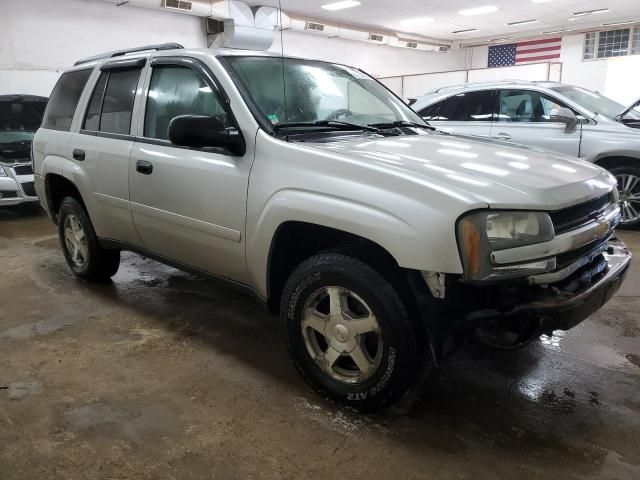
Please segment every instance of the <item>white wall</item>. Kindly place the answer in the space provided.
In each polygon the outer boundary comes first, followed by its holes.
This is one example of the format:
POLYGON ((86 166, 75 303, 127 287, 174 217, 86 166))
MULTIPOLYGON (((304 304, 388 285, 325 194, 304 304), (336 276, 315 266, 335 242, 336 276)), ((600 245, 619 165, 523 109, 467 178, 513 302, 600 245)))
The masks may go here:
POLYGON ((178 42, 187 47, 205 47, 206 43, 202 20, 196 17, 130 7, 117 7, 106 2, 90 0, 22 0, 16 1, 0 0, 0 94, 13 93, 48 95, 62 70, 72 65, 76 60, 105 51, 140 45, 168 42, 178 42))
MULTIPOLYGON (((206 47, 206 40, 202 18, 156 10, 126 6, 116 7, 111 3, 95 0, 0 0, 0 94, 15 93, 48 95, 62 70, 72 65, 77 60, 100 52, 140 45, 177 41, 187 47, 206 47)), ((336 38, 332 39, 300 32, 284 31, 285 54, 311 57, 350 64, 359 67, 376 76, 384 76, 460 69, 465 60, 465 52, 459 51, 444 54, 409 50, 336 38)), ((280 51, 280 35, 276 33, 272 51, 280 51)))
POLYGON ((561 61, 563 65, 562 72, 562 82, 579 86, 592 90, 604 93, 607 65, 607 60, 591 61, 582 61, 584 34, 578 35, 567 35, 563 37, 561 51, 561 61))
POLYGON ((639 82, 640 72, 640 55, 631 55, 633 56, 612 58, 607 61, 607 67, 604 91, 606 95, 619 102, 625 105, 629 105, 640 97, 640 86, 639 82))
MULTIPOLYGON (((361 68, 371 75, 378 76, 409 75, 408 74, 454 70, 464 68, 465 60, 465 52, 461 50, 445 53, 426 52, 374 44, 338 38, 329 38, 319 35, 289 30, 283 32, 284 50, 285 55, 302 56, 343 63, 361 68)), ((275 37, 271 51, 279 52, 281 48, 279 32, 275 37)))

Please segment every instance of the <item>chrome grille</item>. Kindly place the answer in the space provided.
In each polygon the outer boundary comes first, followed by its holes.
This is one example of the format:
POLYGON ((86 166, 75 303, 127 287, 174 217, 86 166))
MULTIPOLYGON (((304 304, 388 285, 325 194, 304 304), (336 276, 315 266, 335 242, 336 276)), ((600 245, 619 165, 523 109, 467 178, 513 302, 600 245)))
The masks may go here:
POLYGON ((592 219, 596 218, 606 210, 614 201, 612 194, 608 194, 586 202, 563 209, 551 212, 549 214, 553 223, 556 235, 575 229, 590 222, 592 219))

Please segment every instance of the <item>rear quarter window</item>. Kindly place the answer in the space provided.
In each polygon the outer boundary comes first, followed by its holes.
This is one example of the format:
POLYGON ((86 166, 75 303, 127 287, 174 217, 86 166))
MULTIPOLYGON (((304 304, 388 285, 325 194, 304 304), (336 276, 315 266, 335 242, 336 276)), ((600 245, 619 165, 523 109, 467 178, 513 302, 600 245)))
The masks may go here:
POLYGON ((44 128, 66 131, 70 130, 71 124, 79 99, 93 69, 85 69, 65 73, 61 76, 53 90, 45 111, 42 126, 44 128))

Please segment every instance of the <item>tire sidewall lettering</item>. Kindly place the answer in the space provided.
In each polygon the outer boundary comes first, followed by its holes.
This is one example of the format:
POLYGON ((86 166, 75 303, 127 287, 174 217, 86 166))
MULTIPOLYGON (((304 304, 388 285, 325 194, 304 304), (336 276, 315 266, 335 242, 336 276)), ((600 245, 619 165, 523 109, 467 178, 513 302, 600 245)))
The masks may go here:
POLYGON ((290 298, 287 311, 287 316, 290 320, 294 320, 297 307, 298 301, 303 294, 307 287, 311 284, 320 280, 321 278, 321 273, 318 272, 313 274, 306 277, 298 284, 296 288, 293 292, 290 298))

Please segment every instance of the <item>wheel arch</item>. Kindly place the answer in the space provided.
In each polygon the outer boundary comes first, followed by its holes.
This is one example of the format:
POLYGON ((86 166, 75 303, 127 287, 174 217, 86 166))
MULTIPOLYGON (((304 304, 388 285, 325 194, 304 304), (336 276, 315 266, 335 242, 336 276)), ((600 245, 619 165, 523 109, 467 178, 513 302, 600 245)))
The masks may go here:
POLYGON ((597 158, 594 162, 595 164, 607 170, 616 166, 632 164, 636 163, 635 164, 640 167, 640 158, 631 156, 627 154, 622 154, 618 155, 614 154, 607 154, 597 158))
POLYGON ((75 198, 86 210, 86 205, 78 188, 73 182, 61 174, 57 173, 47 173, 44 178, 47 211, 56 225, 58 222, 58 213, 61 202, 65 197, 69 196, 75 198))
POLYGON ((285 284, 292 271, 304 260, 318 253, 328 251, 345 253, 361 260, 383 273, 399 270, 398 262, 388 250, 376 242, 355 233, 305 221, 290 220, 281 223, 274 233, 269 249, 266 272, 267 281, 266 285, 267 301, 270 311, 277 313, 279 308, 280 298, 285 284))

